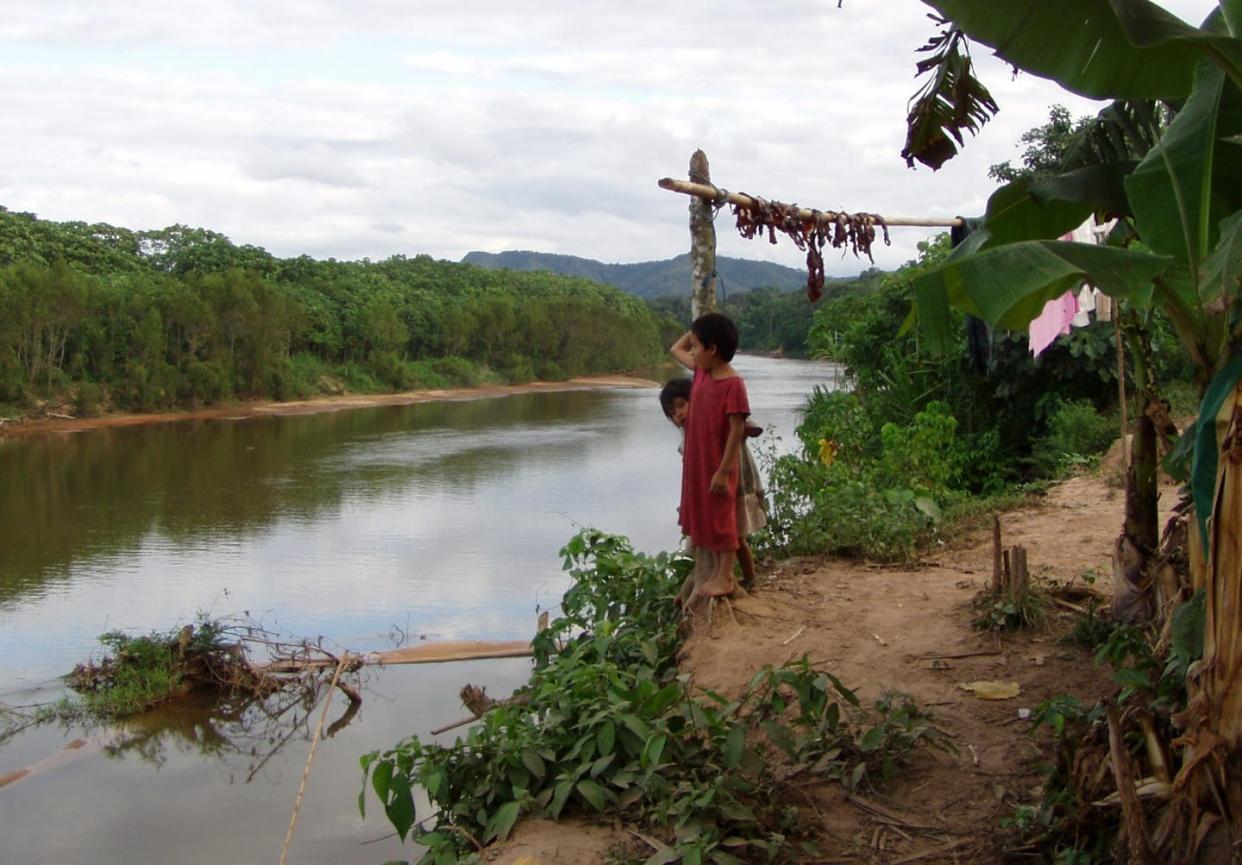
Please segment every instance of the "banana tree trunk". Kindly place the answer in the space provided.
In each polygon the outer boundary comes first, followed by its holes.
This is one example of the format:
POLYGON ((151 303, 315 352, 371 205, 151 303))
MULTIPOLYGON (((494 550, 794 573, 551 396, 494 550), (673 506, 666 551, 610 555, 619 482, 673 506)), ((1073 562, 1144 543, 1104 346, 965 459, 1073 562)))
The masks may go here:
MULTIPOLYGON (((1198 555, 1194 539, 1191 544, 1191 580, 1204 588, 1206 623, 1202 659, 1187 672, 1187 708, 1174 719, 1183 730, 1186 749, 1175 787, 1185 792, 1186 813, 1192 815, 1186 836, 1188 852, 1202 861, 1228 861, 1236 841, 1242 837, 1242 382, 1237 383, 1214 418, 1201 418, 1199 423, 1214 423, 1219 454, 1211 518, 1208 523, 1206 548, 1198 555)), ((1192 538, 1198 535, 1198 527, 1191 527, 1192 538)))
POLYGON ((1150 621, 1155 613, 1154 593, 1152 589, 1153 564, 1159 540, 1158 518, 1157 441, 1155 426, 1149 417, 1141 413, 1134 422, 1125 490, 1125 515, 1123 531, 1115 543, 1113 562, 1114 575, 1113 618, 1118 621, 1133 623, 1150 621))
POLYGON ((1198 682, 1208 701, 1211 727, 1232 753, 1242 748, 1242 386, 1241 382, 1226 401, 1216 419, 1220 448, 1214 510, 1209 526, 1205 579, 1206 601, 1206 627, 1203 662, 1198 682))

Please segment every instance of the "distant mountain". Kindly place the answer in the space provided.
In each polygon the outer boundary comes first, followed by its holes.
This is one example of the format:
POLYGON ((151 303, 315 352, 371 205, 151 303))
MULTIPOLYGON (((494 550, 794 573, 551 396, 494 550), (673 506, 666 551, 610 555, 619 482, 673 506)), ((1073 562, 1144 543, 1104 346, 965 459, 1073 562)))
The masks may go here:
MULTIPOLYGON (((580 277, 615 286, 629 293, 645 298, 688 294, 692 274, 689 253, 668 260, 621 264, 608 264, 594 260, 572 256, 528 251, 509 251, 498 253, 473 251, 464 256, 462 262, 490 269, 531 270, 545 270, 563 275, 580 277)), ((786 291, 804 288, 807 276, 804 271, 772 263, 717 256, 717 272, 726 294, 740 293, 755 288, 774 286, 786 291)))

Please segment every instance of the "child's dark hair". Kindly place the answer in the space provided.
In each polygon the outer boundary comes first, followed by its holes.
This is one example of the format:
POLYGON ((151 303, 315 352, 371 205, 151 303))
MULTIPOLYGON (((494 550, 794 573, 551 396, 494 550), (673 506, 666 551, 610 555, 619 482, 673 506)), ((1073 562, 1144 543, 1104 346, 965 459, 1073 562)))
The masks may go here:
POLYGON ((660 391, 659 398, 660 403, 666 417, 672 418, 675 399, 690 400, 692 380, 686 377, 678 377, 668 380, 660 391))
POLYGON ((718 356, 726 362, 732 361, 738 345, 738 332, 735 324, 724 313, 712 312, 703 315, 696 319, 691 326, 691 330, 704 348, 715 348, 718 356))

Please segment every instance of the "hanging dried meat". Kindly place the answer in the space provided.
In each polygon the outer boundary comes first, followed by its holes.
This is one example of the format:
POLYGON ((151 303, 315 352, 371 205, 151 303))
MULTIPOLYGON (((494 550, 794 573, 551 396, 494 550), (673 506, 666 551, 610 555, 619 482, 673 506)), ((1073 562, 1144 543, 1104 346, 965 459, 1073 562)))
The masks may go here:
POLYGON ((881 228, 885 245, 891 245, 886 223, 879 214, 834 212, 800 209, 798 205, 766 200, 756 196, 748 196, 754 203, 750 206, 732 204, 732 211, 736 219, 736 226, 742 237, 750 239, 767 233, 770 243, 776 244, 776 232, 780 231, 788 236, 799 250, 805 251, 808 272, 807 295, 812 303, 822 296, 825 279, 822 249, 827 245, 836 248, 848 247, 856 256, 865 255, 874 264, 870 249, 876 237, 876 225, 881 228))

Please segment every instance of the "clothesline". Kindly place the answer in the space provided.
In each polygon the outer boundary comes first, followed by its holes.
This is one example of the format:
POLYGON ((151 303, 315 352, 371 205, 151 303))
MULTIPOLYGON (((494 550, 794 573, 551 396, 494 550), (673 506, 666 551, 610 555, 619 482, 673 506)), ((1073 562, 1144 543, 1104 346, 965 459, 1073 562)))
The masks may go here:
MULTIPOLYGON (((757 201, 749 195, 731 192, 714 186, 675 179, 666 177, 659 180, 658 185, 664 189, 712 201, 726 202, 750 209, 757 205, 757 201)), ((884 217, 873 214, 873 221, 889 226, 924 227, 955 227, 963 224, 963 219, 955 217, 944 218, 926 217, 884 217)), ((825 210, 816 211, 804 208, 798 211, 798 217, 807 220, 814 220, 817 216, 834 221, 841 214, 835 211, 825 210)))

